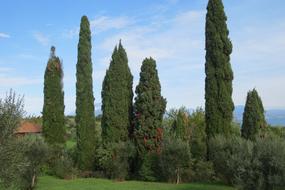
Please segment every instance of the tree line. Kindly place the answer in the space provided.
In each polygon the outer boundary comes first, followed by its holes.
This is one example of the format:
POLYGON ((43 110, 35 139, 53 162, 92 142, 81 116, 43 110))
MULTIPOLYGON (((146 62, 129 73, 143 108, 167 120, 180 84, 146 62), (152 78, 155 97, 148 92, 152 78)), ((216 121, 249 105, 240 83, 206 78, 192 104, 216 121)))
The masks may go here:
MULTIPOLYGON (((129 68, 127 54, 120 40, 119 45, 114 48, 110 64, 103 81, 101 94, 102 100, 102 118, 101 122, 102 134, 102 143, 134 141, 138 152, 159 151, 163 132, 162 122, 166 107, 166 100, 161 94, 161 88, 156 67, 156 61, 152 58, 146 58, 142 63, 139 83, 135 90, 136 96, 133 104, 133 77, 129 68)), ((231 135, 234 105, 232 98, 232 82, 234 77, 230 62, 230 55, 232 52, 232 44, 229 38, 229 31, 226 24, 227 18, 225 14, 223 5, 221 0, 210 0, 207 7, 206 24, 206 58, 205 71, 206 75, 205 84, 205 114, 207 141, 211 138, 219 134, 227 136, 231 135)), ((79 168, 84 169, 92 169, 92 159, 98 142, 95 127, 95 121, 92 71, 91 48, 92 47, 90 25, 87 17, 83 16, 81 20, 78 47, 78 52, 76 70, 76 115, 77 153, 77 163, 79 168)), ((64 129, 64 103, 62 79, 63 75, 62 66, 59 58, 55 56, 55 48, 52 46, 50 58, 48 62, 45 74, 43 120, 44 135, 47 142, 51 144, 63 144, 65 132, 64 129)), ((245 109, 242 130, 242 136, 246 138, 252 139, 257 135, 258 131, 266 126, 263 106, 260 97, 255 89, 248 93, 245 109)))
MULTIPOLYGON (((139 82, 133 93, 133 76, 128 65, 127 53, 120 40, 113 50, 110 63, 103 81, 101 94, 102 100, 101 135, 95 120, 93 87, 91 50, 92 46, 90 26, 87 16, 81 18, 76 69, 76 99, 75 132, 76 145, 74 149, 66 149, 66 119, 64 115, 63 68, 60 60, 55 53, 55 47, 51 47, 51 53, 46 67, 44 79, 44 100, 42 121, 44 141, 48 144, 48 148, 43 145, 44 148, 36 147, 35 151, 49 149, 47 158, 44 163, 45 173, 63 178, 69 178, 74 174, 83 177, 106 177, 119 180, 136 179, 149 181, 188 182, 196 181, 203 182, 222 182, 236 186, 241 189, 271 189, 284 186, 285 172, 284 162, 285 154, 285 136, 271 130, 265 119, 262 101, 256 89, 248 91, 241 129, 233 121, 234 104, 232 98, 234 74, 231 67, 230 58, 233 46, 229 38, 229 31, 227 25, 227 19, 222 0, 209 0, 207 7, 205 37, 206 41, 205 86, 205 112, 201 107, 191 113, 184 107, 177 110, 173 109, 166 112, 166 99, 162 96, 156 61, 151 57, 143 59, 141 67, 139 82)), ((38 164, 35 163, 33 177, 39 172, 39 164, 44 161, 40 158, 38 164)), ((9 182, 9 177, 0 179, 9 182)))

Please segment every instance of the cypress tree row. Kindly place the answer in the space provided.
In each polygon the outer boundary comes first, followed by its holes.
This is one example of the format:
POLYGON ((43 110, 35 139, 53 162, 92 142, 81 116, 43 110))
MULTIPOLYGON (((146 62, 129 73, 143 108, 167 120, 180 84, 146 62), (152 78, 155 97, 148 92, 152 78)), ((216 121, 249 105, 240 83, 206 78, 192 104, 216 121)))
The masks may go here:
POLYGON ((116 46, 113 52, 112 57, 109 68, 106 73, 103 83, 101 95, 102 97, 102 119, 101 123, 102 129, 102 137, 104 142, 114 142, 127 141, 129 138, 129 134, 131 131, 131 124, 133 116, 133 90, 132 92, 133 77, 130 71, 128 64, 128 60, 126 52, 122 45, 120 40, 118 48, 116 46))
POLYGON ((247 97, 246 103, 243 115, 243 120, 241 132, 243 137, 247 139, 253 140, 258 136, 262 137, 263 135, 262 130, 266 127, 266 123, 264 113, 264 109, 261 98, 259 97, 258 93, 254 88, 253 90, 248 92, 247 97))
POLYGON ((77 70, 76 75, 76 117, 75 117, 77 132, 77 163, 79 168, 83 170, 91 170, 93 164, 96 141, 95 121, 94 104, 93 88, 92 79, 92 72, 91 49, 91 36, 90 25, 87 17, 83 16, 81 20, 78 48, 78 59, 76 67, 77 70))
POLYGON ((205 71, 206 75, 205 84, 205 108, 206 130, 208 138, 217 134, 221 134, 228 135, 231 130, 231 124, 233 116, 234 105, 232 99, 232 87, 233 73, 230 62, 230 55, 232 52, 232 45, 230 40, 228 37, 229 33, 226 22, 227 18, 225 14, 223 5, 222 0, 209 0, 207 8, 206 23, 206 58, 205 71))
POLYGON ((139 85, 136 88, 136 92, 137 96, 135 99, 135 106, 134 104, 135 112, 135 132, 134 132, 136 144, 138 149, 138 153, 142 153, 156 151, 160 151, 161 142, 162 138, 162 121, 166 106, 166 99, 161 96, 161 88, 157 71, 156 67, 156 63, 154 59, 150 58, 146 58, 143 62, 141 68, 139 85))
POLYGON ((64 135, 65 137, 65 127, 64 108, 65 110, 64 102, 64 98, 63 85, 62 81, 63 77, 62 65, 59 57, 55 56, 55 47, 51 47, 51 53, 47 65, 45 72, 44 79, 44 94, 43 117, 43 134, 47 143, 51 145, 63 145, 65 142, 64 135))

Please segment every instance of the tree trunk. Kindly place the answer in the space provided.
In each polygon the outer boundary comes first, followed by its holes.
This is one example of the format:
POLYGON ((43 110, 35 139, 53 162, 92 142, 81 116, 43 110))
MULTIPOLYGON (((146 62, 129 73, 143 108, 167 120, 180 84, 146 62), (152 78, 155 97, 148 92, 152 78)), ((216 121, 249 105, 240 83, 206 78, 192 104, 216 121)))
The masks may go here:
POLYGON ((179 168, 177 168, 176 171, 176 184, 179 184, 180 182, 180 175, 179 168))
POLYGON ((33 189, 35 185, 36 177, 36 172, 34 168, 34 171, 31 184, 31 189, 33 189))

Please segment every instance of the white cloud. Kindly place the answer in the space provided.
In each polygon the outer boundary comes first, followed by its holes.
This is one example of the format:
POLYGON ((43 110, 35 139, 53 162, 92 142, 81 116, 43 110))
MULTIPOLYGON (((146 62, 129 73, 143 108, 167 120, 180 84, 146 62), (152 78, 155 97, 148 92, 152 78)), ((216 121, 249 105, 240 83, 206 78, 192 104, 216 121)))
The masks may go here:
MULTIPOLYGON (((172 18, 162 17, 152 18, 147 25, 133 24, 125 30, 120 30, 117 34, 109 36, 99 45, 98 49, 104 52, 104 57, 99 57, 100 63, 104 62, 104 71, 108 66, 112 51, 115 45, 121 38, 128 55, 130 67, 135 78, 134 81, 138 81, 139 72, 142 60, 146 57, 153 56, 157 61, 163 94, 168 99, 168 108, 183 105, 193 108, 204 105, 204 81, 205 77, 204 70, 205 56, 204 43, 205 11, 186 11, 178 14, 172 18)), ((247 91, 255 87, 259 90, 266 107, 285 107, 285 91, 282 87, 285 83, 284 72, 285 48, 285 38, 281 31, 285 31, 285 25, 277 24, 269 28, 264 26, 252 28, 248 31, 248 25, 243 28, 239 28, 239 32, 230 34, 234 47, 232 57, 232 64, 235 76, 234 83, 233 99, 236 105, 244 104, 244 102, 247 91)), ((101 86, 101 80, 97 83, 101 86)), ((134 82, 134 87, 138 83, 134 82)))
MULTIPOLYGON (((96 16, 95 18, 90 20, 90 27, 93 35, 96 34, 110 30, 115 29, 119 30, 130 26, 135 23, 135 20, 131 18, 122 16, 115 17, 103 16, 96 16)), ((71 29, 64 32, 63 35, 63 36, 68 38, 72 38, 79 35, 80 28, 78 27, 71 29)))
POLYGON ((69 30, 67 30, 61 35, 64 37, 72 39, 74 37, 79 35, 79 27, 74 28, 69 30))
MULTIPOLYGON (((152 18, 147 25, 141 25, 137 23, 130 26, 125 30, 120 30, 117 34, 109 36, 98 46, 98 50, 105 56, 97 58, 96 62, 104 66, 100 68, 105 72, 109 64, 113 48, 121 38, 127 52, 129 61, 129 65, 134 76, 134 88, 137 84, 141 63, 145 57, 152 57, 156 60, 162 85, 163 95, 167 97, 169 107, 185 104, 183 105, 191 107, 202 106, 204 99, 203 91, 204 87, 204 38, 202 34, 204 29, 204 11, 187 11, 178 14, 173 18, 164 17, 152 18), (188 84, 192 88, 185 88, 188 84), (172 84, 174 80, 176 84, 172 84)), ((98 82, 98 86, 102 84, 103 76, 98 82)))
POLYGON ((13 68, 7 67, 0 67, 0 73, 3 74, 1 73, 6 73, 13 70, 13 68))
POLYGON ((129 26, 134 23, 134 20, 128 17, 122 17, 124 16, 116 17, 115 17, 100 16, 96 17, 90 21, 90 25, 91 29, 95 34, 112 29, 121 29, 126 27, 129 26))
POLYGON ((36 32, 34 33, 34 37, 41 45, 45 46, 49 45, 50 41, 49 37, 44 34, 40 32, 36 32))
POLYGON ((43 83, 42 79, 36 78, 19 77, 12 77, 4 76, 0 76, 0 82, 1 86, 6 86, 11 87, 11 88, 16 86, 31 85, 39 84, 43 83))
POLYGON ((284 89, 285 79, 284 74, 285 68, 284 64, 285 56, 285 39, 282 31, 285 31, 285 24, 276 24, 270 27, 260 26, 253 26, 242 28, 238 34, 234 34, 232 38, 234 47, 232 58, 232 64, 235 76, 233 96, 236 104, 244 104, 247 92, 248 91, 256 87, 263 101, 265 107, 277 107, 285 108, 285 87, 284 89))
POLYGON ((10 35, 5 33, 1 33, 0 31, 0 38, 10 38, 10 35))

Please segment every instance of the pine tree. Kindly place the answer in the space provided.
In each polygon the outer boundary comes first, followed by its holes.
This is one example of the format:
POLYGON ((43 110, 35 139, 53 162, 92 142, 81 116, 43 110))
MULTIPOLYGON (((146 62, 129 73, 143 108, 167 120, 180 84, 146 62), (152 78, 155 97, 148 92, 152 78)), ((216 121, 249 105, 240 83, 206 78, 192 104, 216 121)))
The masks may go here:
POLYGON ((51 53, 47 65, 45 72, 44 79, 44 98, 43 113, 42 111, 43 117, 43 134, 45 138, 46 142, 47 142, 51 145, 63 145, 65 141, 65 128, 64 107, 65 109, 64 102, 63 81, 63 76, 62 65, 60 60, 55 54, 55 47, 51 47, 51 53))
POLYGON ((243 115, 243 119, 242 128, 241 133, 242 131, 242 137, 246 138, 247 139, 253 140, 258 136, 263 136, 263 130, 266 126, 266 123, 264 113, 264 109, 261 98, 259 97, 258 93, 254 88, 253 90, 248 92, 247 97, 246 103, 243 115))
POLYGON ((206 59, 205 70, 206 74, 205 85, 205 105, 206 127, 207 137, 209 138, 218 134, 229 135, 231 128, 231 124, 233 116, 234 105, 232 99, 232 88, 233 72, 231 68, 230 59, 230 55, 232 52, 232 45, 230 40, 228 37, 229 33, 226 22, 227 18, 225 14, 223 5, 222 0, 209 0, 207 8, 206 25, 206 59))
POLYGON ((131 133, 131 124, 133 116, 133 90, 132 92, 133 77, 130 71, 128 64, 127 54, 120 41, 119 46, 116 46, 113 53, 109 68, 106 72, 106 75, 103 82, 102 91, 102 125, 102 137, 104 142, 114 142, 127 141, 129 138, 129 133, 131 133))
POLYGON ((95 122, 94 103, 93 89, 92 72, 91 49, 91 36, 90 25, 87 17, 83 16, 81 20, 78 48, 78 59, 76 67, 77 71, 76 76, 76 117, 75 117, 77 132, 77 163, 79 168, 83 170, 88 170, 92 169, 96 140, 95 122))
POLYGON ((160 151, 161 146, 162 134, 162 124, 163 116, 165 112, 166 104, 166 99, 161 96, 161 87, 156 67, 156 63, 154 59, 150 58, 146 58, 143 62, 141 68, 139 85, 136 88, 136 92, 137 96, 135 99, 135 134, 134 132, 137 148, 139 153, 143 153, 156 151, 160 151))

